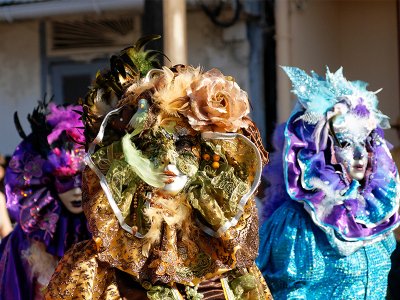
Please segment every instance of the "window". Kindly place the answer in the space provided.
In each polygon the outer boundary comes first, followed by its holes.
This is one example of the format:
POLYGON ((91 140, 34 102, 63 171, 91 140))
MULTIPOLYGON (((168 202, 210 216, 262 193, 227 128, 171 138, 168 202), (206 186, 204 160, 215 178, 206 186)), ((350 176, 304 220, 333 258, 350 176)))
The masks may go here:
POLYGON ((105 68, 109 66, 108 60, 95 61, 97 62, 88 63, 62 62, 54 63, 50 65, 50 74, 52 90, 52 94, 54 95, 54 102, 58 104, 77 104, 79 99, 80 98, 84 98, 87 92, 89 87, 94 79, 97 71, 105 68))

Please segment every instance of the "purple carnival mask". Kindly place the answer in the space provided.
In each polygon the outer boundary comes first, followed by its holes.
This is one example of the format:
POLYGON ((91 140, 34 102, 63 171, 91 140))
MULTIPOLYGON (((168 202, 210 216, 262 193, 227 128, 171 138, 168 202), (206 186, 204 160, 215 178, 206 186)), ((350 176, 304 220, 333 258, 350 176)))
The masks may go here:
POLYGON ((59 197, 61 201, 64 205, 71 213, 76 214, 82 213, 83 209, 82 208, 82 192, 81 188, 82 182, 82 175, 79 171, 77 174, 70 176, 55 176, 54 185, 59 197))
POLYGON ((63 193, 75 188, 81 188, 82 182, 82 177, 81 173, 79 173, 73 176, 56 176, 54 181, 55 185, 55 188, 58 194, 63 193))
POLYGON ((79 149, 75 149, 71 151, 59 150, 57 148, 53 150, 53 154, 49 156, 49 161, 51 161, 54 168, 53 172, 54 176, 54 185, 60 199, 68 210, 74 214, 78 214, 82 212, 82 193, 81 189, 82 181, 82 176, 81 172, 84 166, 83 159, 83 150, 79 149))
POLYGON ((82 191, 80 187, 75 187, 71 189, 62 193, 58 193, 58 195, 60 199, 64 205, 71 213, 75 214, 79 214, 83 212, 82 203, 82 191))

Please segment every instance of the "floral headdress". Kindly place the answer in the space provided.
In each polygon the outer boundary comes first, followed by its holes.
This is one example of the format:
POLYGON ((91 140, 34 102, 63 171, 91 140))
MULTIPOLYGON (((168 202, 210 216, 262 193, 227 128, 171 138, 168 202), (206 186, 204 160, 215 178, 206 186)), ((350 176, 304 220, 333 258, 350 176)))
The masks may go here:
POLYGON ((84 165, 84 151, 83 146, 84 140, 82 122, 80 117, 81 106, 74 106, 60 107, 43 100, 28 118, 33 132, 28 136, 21 130, 18 120, 16 123, 23 140, 16 149, 11 159, 5 176, 7 199, 7 205, 10 215, 31 238, 41 241, 45 244, 48 252, 62 257, 66 245, 76 242, 82 233, 88 235, 86 228, 80 226, 85 223, 83 214, 75 216, 69 216, 67 211, 63 209, 57 193, 62 193, 72 188, 81 186, 81 175, 84 165))
POLYGON ((284 169, 287 192, 292 199, 302 202, 316 224, 328 233, 329 240, 343 252, 352 251, 366 243, 381 238, 398 224, 399 186, 398 173, 383 136, 383 129, 389 127, 388 117, 382 114, 377 108, 378 102, 375 92, 368 92, 366 83, 359 81, 347 81, 343 76, 341 69, 334 73, 327 71, 325 80, 313 72, 311 77, 298 68, 283 67, 293 84, 293 92, 298 96, 298 103, 287 123, 285 131, 284 169), (340 143, 341 138, 344 140, 348 139, 365 144, 369 157, 367 170, 363 182, 350 179, 343 166, 336 161, 334 146, 343 147, 340 143), (352 246, 343 246, 345 241, 352 242, 352 246))
POLYGON ((51 133, 47 137, 47 141, 50 146, 51 150, 47 157, 52 167, 51 173, 59 177, 73 176, 83 170, 83 159, 84 153, 83 146, 84 142, 83 129, 83 125, 80 119, 82 110, 81 106, 71 106, 67 107, 57 106, 53 103, 50 103, 49 108, 49 113, 46 117, 46 121, 51 127, 51 133))
MULTIPOLYGON (((99 250, 106 261, 129 273, 150 281, 175 282, 185 283, 216 274, 218 268, 232 269, 237 260, 258 255, 253 250, 245 254, 233 245, 244 242, 245 236, 233 238, 241 220, 255 217, 250 210, 254 194, 259 182, 262 165, 267 162, 267 154, 262 146, 258 129, 248 116, 250 106, 247 95, 232 78, 215 69, 205 72, 198 67, 179 65, 169 68, 160 66, 154 59, 153 52, 140 50, 146 41, 140 40, 137 44, 122 51, 111 59, 111 70, 98 73, 96 79, 83 104, 83 116, 88 153, 86 161, 92 171, 85 172, 85 193, 84 210, 96 241, 100 241, 99 250), (171 248, 166 258, 161 250, 154 254, 151 249, 160 243, 164 225, 168 227, 167 232, 181 232, 170 237, 179 240, 168 244, 180 244, 190 257, 196 254, 191 266, 184 266, 183 254, 171 248), (140 249, 130 261, 123 264, 113 258, 116 254, 134 249, 140 249), (218 253, 211 255, 219 247, 227 247, 222 250, 233 254, 225 261, 221 261, 218 253), (207 253, 195 244, 207 240, 213 245, 207 253), (203 258, 209 260, 210 265, 207 270, 201 267, 203 258), (226 244, 217 246, 220 236, 226 236, 226 244), (190 270, 196 266, 201 268, 196 274, 190 270), (188 273, 183 277, 179 277, 184 268, 188 273), (105 196, 108 203, 102 202, 105 196), (165 269, 169 261, 171 266, 165 269)), ((258 234, 255 227, 248 235, 258 234)))

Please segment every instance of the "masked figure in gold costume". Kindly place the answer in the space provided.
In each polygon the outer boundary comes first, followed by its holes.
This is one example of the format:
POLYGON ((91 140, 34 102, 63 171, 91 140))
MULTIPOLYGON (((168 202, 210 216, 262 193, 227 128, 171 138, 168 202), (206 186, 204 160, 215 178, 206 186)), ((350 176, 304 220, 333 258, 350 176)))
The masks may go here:
POLYGON ((83 206, 94 239, 77 244, 66 254, 58 266, 47 290, 47 299, 270 299, 269 290, 254 262, 258 251, 258 222, 254 196, 260 178, 261 168, 267 161, 267 154, 262 147, 257 128, 248 117, 249 105, 247 95, 232 78, 215 69, 206 72, 190 66, 160 67, 154 59, 154 52, 140 50, 147 39, 141 39, 135 46, 127 48, 111 58, 111 71, 99 73, 84 102, 83 109, 88 154, 86 160, 89 167, 84 171, 83 206))

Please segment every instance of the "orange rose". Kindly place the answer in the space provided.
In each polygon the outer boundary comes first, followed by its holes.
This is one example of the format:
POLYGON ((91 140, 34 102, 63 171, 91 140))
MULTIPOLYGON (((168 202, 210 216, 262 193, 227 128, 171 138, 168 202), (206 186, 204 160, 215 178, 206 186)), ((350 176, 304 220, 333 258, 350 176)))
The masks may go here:
POLYGON ((247 128, 248 124, 244 121, 243 117, 249 113, 249 105, 247 93, 241 89, 236 82, 229 80, 217 69, 213 69, 196 77, 191 84, 188 90, 189 102, 189 108, 182 113, 187 117, 189 122, 193 129, 201 131, 235 132, 240 128, 247 128))

